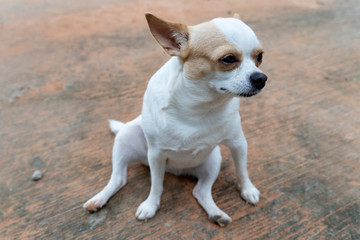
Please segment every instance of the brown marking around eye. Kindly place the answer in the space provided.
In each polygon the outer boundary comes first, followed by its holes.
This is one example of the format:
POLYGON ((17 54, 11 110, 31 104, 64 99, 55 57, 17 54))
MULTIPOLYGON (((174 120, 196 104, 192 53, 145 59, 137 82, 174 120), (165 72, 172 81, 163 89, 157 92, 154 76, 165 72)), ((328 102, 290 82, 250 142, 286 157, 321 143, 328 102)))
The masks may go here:
POLYGON ((243 59, 242 52, 240 51, 227 51, 219 57, 217 61, 218 61, 218 68, 219 70, 224 72, 229 71, 231 71, 238 67, 241 63, 243 59), (235 57, 237 61, 235 63, 229 64, 225 64, 220 60, 229 55, 230 55, 231 55, 235 57))
POLYGON ((255 64, 258 68, 262 62, 262 58, 261 61, 258 61, 258 57, 259 55, 264 53, 264 50, 261 48, 255 48, 257 49, 253 49, 253 51, 251 53, 251 57, 255 63, 255 64))
POLYGON ((190 28, 189 53, 186 59, 184 59, 184 67, 186 78, 194 80, 199 80, 210 74, 215 70, 224 72, 231 71, 238 67, 241 63, 242 59, 242 52, 233 43, 229 42, 226 38, 216 27, 213 23, 207 22, 190 28), (228 55, 234 55, 238 60, 238 62, 231 64, 224 64, 219 60, 228 55))

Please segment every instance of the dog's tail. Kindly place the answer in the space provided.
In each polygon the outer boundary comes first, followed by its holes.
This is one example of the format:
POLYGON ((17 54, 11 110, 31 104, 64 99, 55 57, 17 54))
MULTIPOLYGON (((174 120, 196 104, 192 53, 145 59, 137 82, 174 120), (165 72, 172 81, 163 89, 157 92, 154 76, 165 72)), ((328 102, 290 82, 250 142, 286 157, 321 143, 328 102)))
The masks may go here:
POLYGON ((113 120, 109 120, 109 126, 111 131, 115 134, 117 134, 125 124, 119 121, 113 120))

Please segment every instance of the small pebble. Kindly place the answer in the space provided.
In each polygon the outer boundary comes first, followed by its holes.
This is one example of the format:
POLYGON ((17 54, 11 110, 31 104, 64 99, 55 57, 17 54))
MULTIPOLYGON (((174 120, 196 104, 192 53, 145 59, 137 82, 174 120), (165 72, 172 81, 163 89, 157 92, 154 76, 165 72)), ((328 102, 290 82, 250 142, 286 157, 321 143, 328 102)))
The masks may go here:
POLYGON ((41 179, 42 179, 43 175, 43 172, 39 170, 37 170, 33 173, 32 178, 32 180, 37 181, 41 179))

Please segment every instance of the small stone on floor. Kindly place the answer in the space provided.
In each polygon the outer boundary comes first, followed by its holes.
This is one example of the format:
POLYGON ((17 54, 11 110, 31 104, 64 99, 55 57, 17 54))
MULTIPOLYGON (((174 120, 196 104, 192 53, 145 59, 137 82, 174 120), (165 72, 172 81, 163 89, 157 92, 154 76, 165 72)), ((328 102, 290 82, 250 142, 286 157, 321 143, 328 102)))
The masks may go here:
POLYGON ((41 179, 42 179, 43 176, 43 172, 39 170, 36 170, 32 175, 32 180, 37 181, 41 179))

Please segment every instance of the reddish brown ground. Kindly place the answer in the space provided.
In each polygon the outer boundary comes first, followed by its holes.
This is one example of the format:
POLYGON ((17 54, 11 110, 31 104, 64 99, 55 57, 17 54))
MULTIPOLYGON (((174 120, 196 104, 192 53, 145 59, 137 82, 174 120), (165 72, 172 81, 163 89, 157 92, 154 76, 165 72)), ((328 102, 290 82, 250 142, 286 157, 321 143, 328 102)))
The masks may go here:
POLYGON ((256 1, 235 0, 215 1, 152 1, 98 0, 90 1, 2 0, 0 6, 0 233, 3 239, 218 239, 360 239, 360 209, 360 114, 359 110, 360 94, 360 11, 358 0, 256 1), (213 195, 217 204, 232 217, 234 223, 223 229, 209 222, 205 213, 190 194, 196 180, 166 175, 161 207, 156 217, 146 223, 137 221, 134 216, 137 207, 147 196, 150 184, 148 168, 138 165, 130 166, 127 186, 114 196, 104 209, 94 214, 85 213, 80 206, 105 185, 111 173, 111 153, 113 137, 108 130, 107 119, 111 118, 126 121, 136 117, 141 111, 142 96, 149 78, 167 59, 150 35, 143 14, 148 10, 166 19, 194 24, 220 16, 229 16, 236 12, 253 28, 262 42, 265 50, 263 69, 270 78, 267 88, 261 95, 242 101, 243 126, 249 143, 249 171, 254 183, 263 192, 260 204, 254 207, 243 202, 235 188, 234 168, 227 151, 222 152, 224 159, 221 172, 213 188, 213 195), (43 170, 45 174, 42 180, 35 182, 30 179, 35 169, 43 170))

